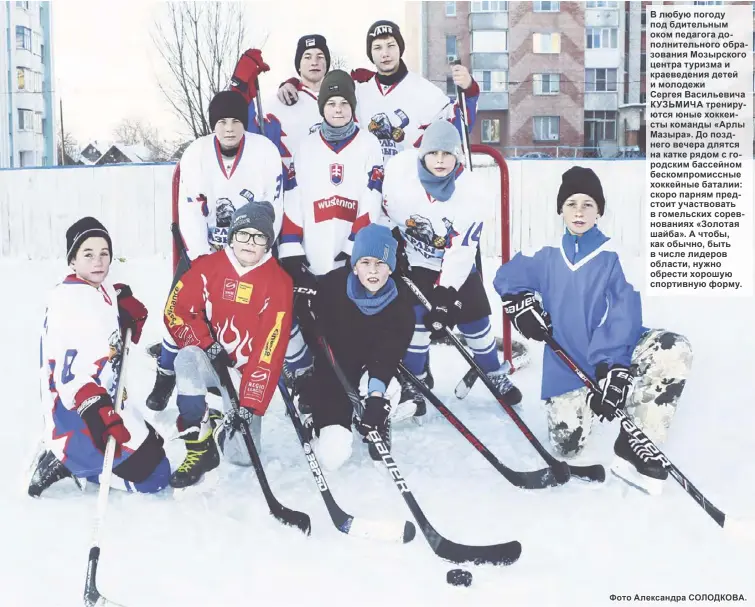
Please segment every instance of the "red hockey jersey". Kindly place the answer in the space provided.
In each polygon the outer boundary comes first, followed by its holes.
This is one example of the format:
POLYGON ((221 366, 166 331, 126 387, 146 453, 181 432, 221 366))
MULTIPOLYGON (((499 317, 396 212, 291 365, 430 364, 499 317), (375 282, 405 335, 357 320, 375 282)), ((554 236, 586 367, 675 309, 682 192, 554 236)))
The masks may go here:
POLYGON ((228 247, 220 251, 197 258, 172 291, 165 308, 164 322, 179 348, 193 345, 205 349, 216 339, 226 350, 241 376, 239 395, 240 404, 251 409, 260 416, 264 414, 276 388, 289 338, 292 320, 293 283, 289 276, 268 253, 259 264, 250 269, 241 266, 228 247))

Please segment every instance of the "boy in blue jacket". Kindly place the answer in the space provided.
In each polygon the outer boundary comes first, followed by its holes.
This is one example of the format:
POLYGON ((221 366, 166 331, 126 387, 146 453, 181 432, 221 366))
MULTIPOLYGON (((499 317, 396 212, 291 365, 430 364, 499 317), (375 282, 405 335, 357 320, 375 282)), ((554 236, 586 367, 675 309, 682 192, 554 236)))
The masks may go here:
MULTIPOLYGON (((544 353, 541 398, 546 401, 550 442, 562 456, 574 456, 581 451, 591 430, 594 414, 602 421, 613 419, 611 404, 626 411, 638 426, 658 445, 664 441, 692 362, 691 346, 685 337, 668 331, 643 327, 640 295, 625 278, 619 258, 610 241, 595 225, 606 208, 600 180, 591 169, 575 166, 564 173, 557 199, 557 212, 563 215, 565 230, 559 245, 544 247, 532 255, 520 253, 497 271, 494 285, 515 328, 526 338, 542 341, 543 330, 549 331, 571 357, 599 382, 603 395, 591 394, 577 376, 546 346, 544 353)), ((648 493, 658 494, 668 474, 658 462, 642 462, 631 450, 628 434, 622 429, 613 447, 616 457, 610 468, 614 474, 648 493)))

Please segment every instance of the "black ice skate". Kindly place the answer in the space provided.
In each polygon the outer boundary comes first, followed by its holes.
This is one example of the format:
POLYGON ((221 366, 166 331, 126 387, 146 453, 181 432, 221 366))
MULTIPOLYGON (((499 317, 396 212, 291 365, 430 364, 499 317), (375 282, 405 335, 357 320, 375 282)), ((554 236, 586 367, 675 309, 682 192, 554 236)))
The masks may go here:
POLYGON ((158 363, 155 383, 152 391, 146 400, 146 404, 149 409, 155 411, 162 411, 165 409, 176 384, 176 377, 175 372, 162 369, 158 363))
POLYGON ((629 435, 621 429, 614 445, 615 458, 611 466, 611 472, 615 475, 631 485, 651 495, 659 495, 663 487, 663 483, 668 477, 668 472, 656 459, 646 462, 642 461, 632 450, 629 443, 630 439, 629 435))
MULTIPOLYGON (((408 378, 404 377, 403 374, 399 374, 398 378, 401 385, 401 393, 399 402, 396 408, 399 409, 392 417, 396 417, 398 421, 412 416, 419 417, 426 415, 426 403, 423 395, 408 378), (413 405, 414 411, 410 412, 413 405)), ((424 375, 417 377, 427 385, 426 377, 424 375)))
POLYGON ((212 424, 208 421, 183 431, 180 436, 185 440, 187 452, 185 459, 173 474, 170 480, 170 485, 175 489, 183 489, 198 483, 206 473, 218 467, 220 462, 220 458, 217 446, 213 437, 212 424))
POLYGON ((65 478, 72 477, 71 473, 59 459, 49 450, 43 450, 37 457, 28 488, 28 495, 32 497, 40 497, 43 492, 55 483, 65 478))
POLYGON ((486 374, 487 376, 494 385, 506 404, 513 406, 519 404, 522 399, 522 392, 508 379, 509 364, 504 364, 497 370, 486 374))
POLYGON ((300 412, 303 415, 312 413, 312 402, 315 396, 314 391, 314 368, 311 366, 295 377, 292 382, 293 388, 291 392, 293 396, 297 398, 297 405, 300 412))

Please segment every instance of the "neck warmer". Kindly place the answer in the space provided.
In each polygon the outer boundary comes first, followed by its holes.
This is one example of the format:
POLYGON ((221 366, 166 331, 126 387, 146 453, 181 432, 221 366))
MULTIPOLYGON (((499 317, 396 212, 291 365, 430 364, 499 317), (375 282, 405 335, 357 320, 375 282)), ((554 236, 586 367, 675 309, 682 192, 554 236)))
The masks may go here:
POLYGON ((235 158, 238 153, 238 152, 240 145, 238 145, 235 147, 230 149, 226 149, 222 148, 222 145, 220 148, 222 156, 226 157, 227 158, 235 158))
POLYGON ((398 295, 398 290, 393 278, 389 277, 385 285, 375 294, 370 293, 361 283, 356 275, 352 271, 349 275, 347 282, 347 295, 355 304, 364 315, 371 316, 377 314, 387 307, 398 295))
POLYGON ((353 135, 357 128, 356 124, 353 119, 348 123, 340 127, 331 126, 324 118, 320 127, 320 131, 324 139, 330 143, 337 143, 346 139, 353 135))
POLYGON ((400 59, 398 70, 394 74, 388 75, 383 75, 378 72, 375 77, 380 84, 384 86, 390 86, 396 84, 404 79, 408 73, 408 69, 402 59, 400 59))
POLYGON ((448 175, 441 177, 433 175, 425 166, 421 158, 417 158, 418 175, 421 183, 426 192, 438 200, 445 202, 452 196, 455 190, 455 180, 459 164, 458 159, 454 168, 448 175))

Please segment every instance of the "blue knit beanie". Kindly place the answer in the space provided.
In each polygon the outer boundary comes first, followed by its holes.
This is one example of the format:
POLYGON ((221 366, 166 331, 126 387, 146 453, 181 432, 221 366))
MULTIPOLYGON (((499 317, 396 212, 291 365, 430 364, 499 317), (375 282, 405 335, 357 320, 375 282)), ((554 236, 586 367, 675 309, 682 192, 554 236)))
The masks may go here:
POLYGON ((397 243, 389 229, 385 226, 372 223, 359 230, 356 234, 351 257, 351 265, 355 266, 361 257, 373 257, 386 262, 392 273, 395 269, 396 261, 397 243))

